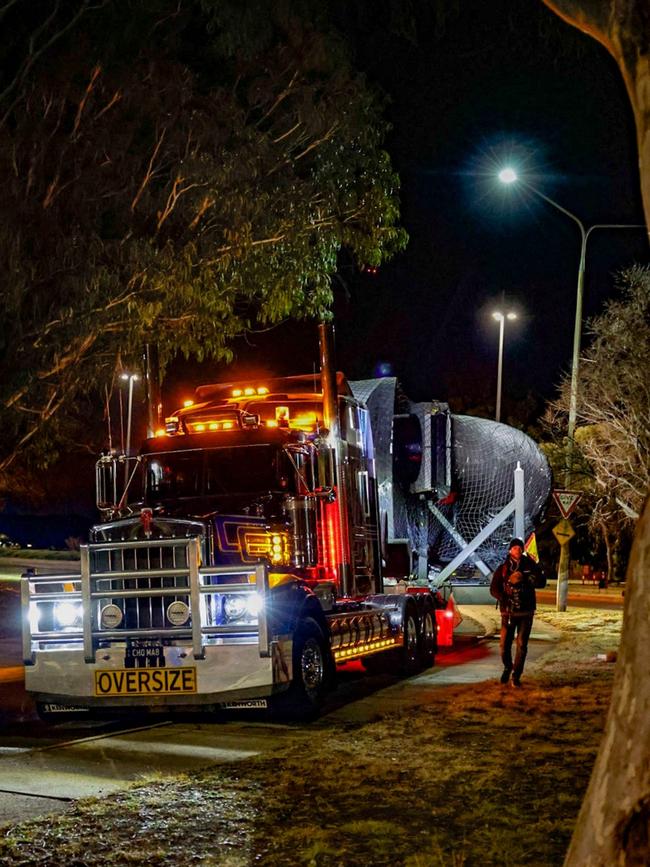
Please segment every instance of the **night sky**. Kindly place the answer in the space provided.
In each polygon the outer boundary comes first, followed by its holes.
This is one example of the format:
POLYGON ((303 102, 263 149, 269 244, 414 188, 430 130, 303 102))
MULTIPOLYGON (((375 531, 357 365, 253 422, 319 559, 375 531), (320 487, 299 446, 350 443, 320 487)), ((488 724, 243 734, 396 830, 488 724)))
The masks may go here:
MULTIPOLYGON (((402 221, 411 238, 406 250, 374 275, 355 273, 344 261, 334 290, 338 364, 352 379, 375 375, 382 361, 398 377, 411 398, 449 400, 457 411, 493 412, 496 384, 498 325, 489 314, 501 298, 520 315, 516 323, 505 326, 504 407, 507 416, 510 400, 531 394, 539 403, 551 397, 571 358, 580 238, 576 224, 532 194, 499 185, 494 176, 509 154, 531 183, 578 216, 588 227, 595 223, 643 224, 632 114, 618 68, 600 44, 569 27, 536 0, 465 0, 443 21, 419 18, 416 44, 385 24, 355 22, 356 62, 391 98, 387 113, 394 127, 386 144, 401 179, 402 221)), ((211 363, 199 369, 181 363, 171 370, 164 391, 167 412, 185 391, 180 385, 268 371, 280 374, 311 371, 317 361, 316 331, 310 324, 289 324, 236 344, 236 368, 229 370, 211 363)), ((584 310, 587 317, 597 314, 613 288, 613 274, 633 262, 648 262, 647 240, 641 230, 594 231, 588 244, 584 310)))

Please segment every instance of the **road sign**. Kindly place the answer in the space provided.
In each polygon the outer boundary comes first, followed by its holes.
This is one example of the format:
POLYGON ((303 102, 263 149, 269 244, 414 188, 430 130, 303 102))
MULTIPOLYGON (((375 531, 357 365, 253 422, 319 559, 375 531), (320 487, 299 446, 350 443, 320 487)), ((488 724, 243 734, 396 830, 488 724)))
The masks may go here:
POLYGON ((568 518, 582 495, 580 492, 555 489, 557 490, 553 490, 553 497, 559 508, 561 514, 564 519, 568 518))
POLYGON ((568 543, 575 534, 575 532, 570 522, 566 519, 562 519, 553 529, 552 531, 561 546, 568 543))

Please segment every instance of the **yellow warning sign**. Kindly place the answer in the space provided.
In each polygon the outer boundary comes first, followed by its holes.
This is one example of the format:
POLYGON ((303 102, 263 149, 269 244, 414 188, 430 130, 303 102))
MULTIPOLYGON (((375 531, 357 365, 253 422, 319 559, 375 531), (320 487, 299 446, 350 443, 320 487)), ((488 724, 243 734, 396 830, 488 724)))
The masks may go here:
POLYGON ((122 695, 170 695, 196 692, 196 667, 181 667, 179 668, 139 668, 95 671, 95 696, 122 695))
POLYGON ((535 532, 533 531, 525 543, 524 549, 526 554, 532 558, 535 562, 539 563, 539 557, 537 545, 535 532))
POLYGON ((561 545, 567 544, 575 534, 575 532, 570 522, 566 519, 561 519, 552 531, 558 541, 561 545))

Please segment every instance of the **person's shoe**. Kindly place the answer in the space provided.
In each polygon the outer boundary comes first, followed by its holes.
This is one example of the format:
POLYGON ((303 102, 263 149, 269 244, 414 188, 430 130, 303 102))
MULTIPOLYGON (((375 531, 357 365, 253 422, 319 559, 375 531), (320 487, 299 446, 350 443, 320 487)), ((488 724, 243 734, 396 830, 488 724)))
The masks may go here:
POLYGON ((519 688, 522 686, 520 677, 518 676, 514 676, 512 680, 512 682, 513 686, 519 688))
POLYGON ((500 678, 500 683, 503 684, 509 683, 508 682, 510 678, 511 670, 509 669, 504 669, 504 670, 500 678))

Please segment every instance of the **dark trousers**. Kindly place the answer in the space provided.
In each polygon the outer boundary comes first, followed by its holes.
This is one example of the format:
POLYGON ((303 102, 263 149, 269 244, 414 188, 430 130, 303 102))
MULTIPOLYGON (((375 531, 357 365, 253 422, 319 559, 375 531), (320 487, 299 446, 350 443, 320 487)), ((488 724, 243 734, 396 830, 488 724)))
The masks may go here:
POLYGON ((520 677, 523 671, 528 647, 528 643, 532 628, 534 614, 514 616, 502 612, 501 619, 500 644, 501 659, 505 670, 512 671, 515 678, 520 677), (512 651, 512 645, 516 635, 516 652, 513 666, 512 651))

